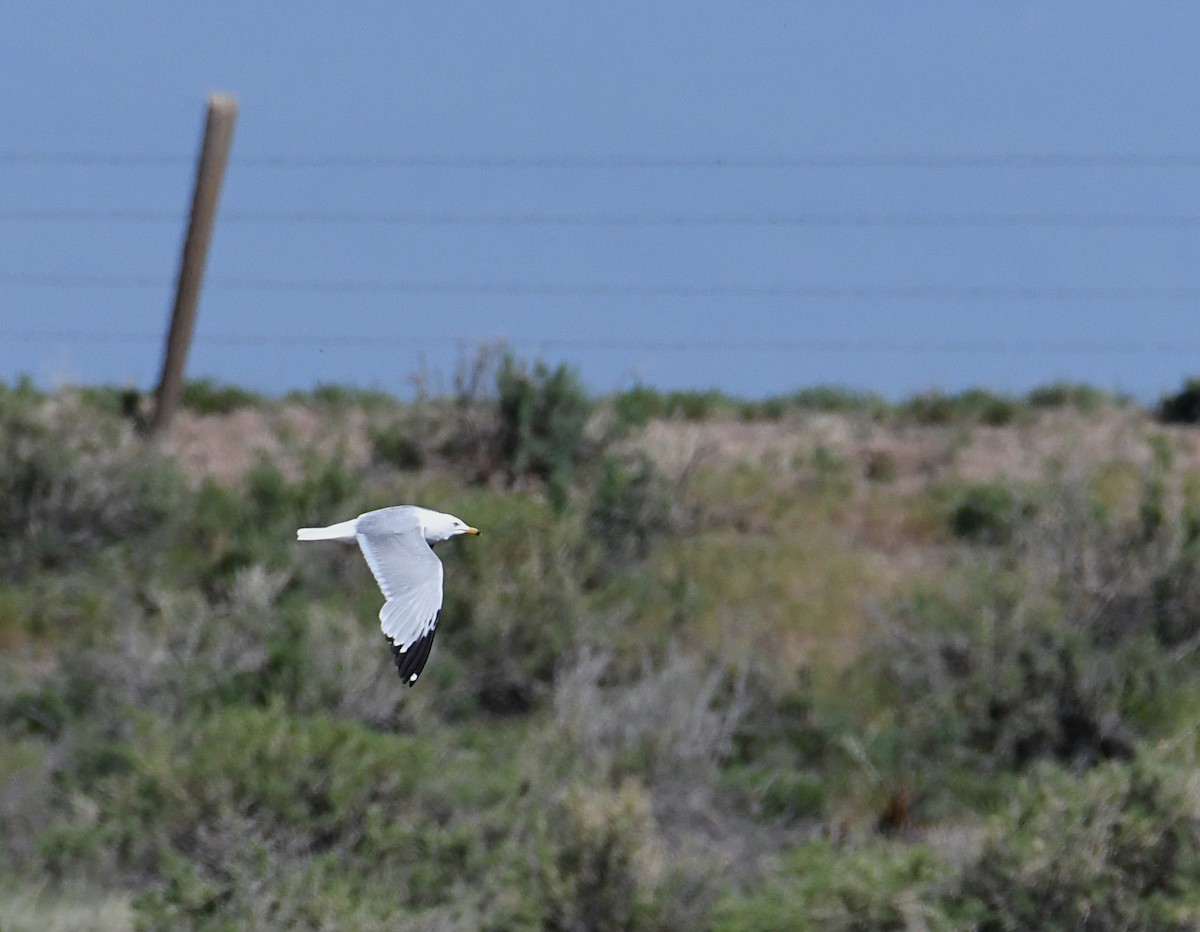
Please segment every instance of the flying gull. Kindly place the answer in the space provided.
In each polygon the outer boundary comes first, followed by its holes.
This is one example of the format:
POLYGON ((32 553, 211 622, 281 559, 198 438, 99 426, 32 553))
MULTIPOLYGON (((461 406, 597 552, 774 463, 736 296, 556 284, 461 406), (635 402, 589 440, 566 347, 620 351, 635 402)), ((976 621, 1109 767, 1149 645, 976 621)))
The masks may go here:
POLYGON ((443 567, 431 545, 461 534, 479 535, 479 531, 454 516, 411 505, 400 505, 367 512, 356 518, 326 527, 298 529, 297 538, 302 541, 323 540, 357 541, 368 564, 386 600, 379 615, 383 632, 389 640, 401 680, 411 687, 415 684, 428 659, 443 601, 443 567))

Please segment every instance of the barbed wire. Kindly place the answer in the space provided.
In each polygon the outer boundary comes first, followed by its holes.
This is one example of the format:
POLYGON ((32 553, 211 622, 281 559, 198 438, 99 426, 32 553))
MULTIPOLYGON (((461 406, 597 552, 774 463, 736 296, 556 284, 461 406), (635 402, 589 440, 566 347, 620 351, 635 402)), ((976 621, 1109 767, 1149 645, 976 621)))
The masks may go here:
MULTIPOLYGON (((807 300, 890 300, 987 302, 1200 301, 1200 287, 1141 285, 741 285, 598 282, 491 282, 217 278, 208 285, 212 290, 258 292, 552 297, 777 298, 807 300)), ((1088 212, 928 213, 906 211, 826 212, 603 213, 501 212, 494 213, 332 210, 234 210, 221 214, 222 223, 310 225, 638 227, 943 227, 1200 228, 1200 213, 1088 212)), ((355 169, 530 170, 690 170, 1089 169, 1200 169, 1200 152, 1159 153, 811 154, 780 157, 637 157, 371 156, 349 155, 313 156, 253 155, 233 158, 232 165, 255 170, 355 169)), ((656 340, 549 337, 509 340, 513 346, 591 352, 847 354, 1036 355, 1200 355, 1200 344, 1163 340, 818 340, 656 340)), ((479 340, 457 336, 399 337, 381 333, 283 334, 200 333, 195 336, 199 345, 260 347, 463 347, 479 340)), ((193 165, 194 156, 173 153, 0 151, 0 164, 13 166, 153 168, 193 165)), ((182 223, 187 215, 175 210, 99 208, 0 209, 0 223, 182 223)), ((168 289, 175 283, 170 277, 45 273, 0 273, 0 286, 168 289)), ((16 342, 159 343, 162 335, 155 332, 0 328, 0 338, 16 342)))
MULTIPOLYGON (((1188 301, 1200 300, 1200 287, 1184 286, 998 285, 893 285, 871 286, 775 285, 687 285, 663 283, 586 283, 398 281, 356 279, 328 280, 229 278, 213 280, 207 287, 216 290, 251 292, 376 293, 422 295, 561 297, 793 298, 817 300, 882 299, 950 301, 1000 301, 1155 300, 1188 301)), ((0 273, 0 286, 161 289, 173 285, 173 279, 157 276, 114 276, 66 273, 0 273)))
MULTIPOLYGON (((634 214, 506 213, 484 214, 440 212, 288 211, 227 211, 219 217, 222 223, 253 223, 293 225, 496 226, 577 226, 581 227, 662 226, 702 227, 706 226, 823 227, 967 227, 1178 228, 1200 227, 1200 214, 1077 213, 939 214, 901 213, 795 213, 634 214)), ((53 222, 110 223, 181 223, 187 219, 185 212, 147 209, 0 209, 0 222, 35 223, 53 222)))
MULTIPOLYGON (((1191 355, 1200 353, 1200 343, 1161 340, 1081 341, 977 340, 955 341, 821 340, 730 341, 726 340, 628 340, 551 337, 543 338, 510 338, 503 340, 506 345, 584 351, 699 353, 887 354, 925 353, 951 355, 993 354, 1000 355, 1124 355, 1148 354, 1191 355)), ((481 342, 479 337, 449 336, 412 337, 383 334, 244 334, 198 332, 196 343, 225 346, 264 347, 358 347, 459 348, 481 342)), ((37 330, 0 328, 0 337, 18 342, 161 343, 163 335, 145 331, 37 330)))
MULTIPOLYGON (((1015 169, 1042 168, 1090 169, 1098 168, 1200 168, 1200 152, 1116 153, 923 153, 893 154, 851 153, 807 154, 753 157, 708 155, 694 156, 530 156, 366 155, 341 154, 302 156, 275 154, 234 156, 231 165, 256 169, 455 169, 488 170, 598 169, 735 169, 758 170, 819 169, 1015 169)), ((117 167, 171 167, 194 164, 193 155, 161 152, 33 151, 0 151, 0 164, 19 165, 117 167)))

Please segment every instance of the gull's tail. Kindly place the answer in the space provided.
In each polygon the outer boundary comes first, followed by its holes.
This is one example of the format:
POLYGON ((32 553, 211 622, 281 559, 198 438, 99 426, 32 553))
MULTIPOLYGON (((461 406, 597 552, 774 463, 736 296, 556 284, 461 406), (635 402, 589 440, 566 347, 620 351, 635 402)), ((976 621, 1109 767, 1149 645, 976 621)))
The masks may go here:
POLYGON ((358 518, 321 528, 302 528, 297 531, 297 539, 302 541, 311 540, 331 540, 352 541, 356 540, 356 527, 358 518))

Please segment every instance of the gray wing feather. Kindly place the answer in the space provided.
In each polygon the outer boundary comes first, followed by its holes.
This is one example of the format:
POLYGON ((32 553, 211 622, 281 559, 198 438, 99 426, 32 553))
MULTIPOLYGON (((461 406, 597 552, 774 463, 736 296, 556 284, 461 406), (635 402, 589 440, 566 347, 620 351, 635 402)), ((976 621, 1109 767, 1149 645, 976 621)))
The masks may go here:
POLYGON ((379 613, 383 632, 402 653, 434 628, 443 600, 443 566, 425 540, 414 512, 405 505, 366 513, 359 518, 356 536, 367 563, 387 600, 379 613))

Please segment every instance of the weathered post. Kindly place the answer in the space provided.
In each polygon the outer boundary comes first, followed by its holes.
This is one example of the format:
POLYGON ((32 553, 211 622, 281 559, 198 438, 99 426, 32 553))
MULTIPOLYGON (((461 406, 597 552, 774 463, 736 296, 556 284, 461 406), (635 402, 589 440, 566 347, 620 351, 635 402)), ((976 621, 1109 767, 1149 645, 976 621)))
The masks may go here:
POLYGON ((197 170, 191 212, 180 264, 175 298, 153 413, 148 430, 151 436, 161 435, 168 428, 180 401, 187 357, 193 332, 209 244, 211 240, 222 181, 231 146, 238 108, 236 98, 227 94, 215 93, 209 96, 206 124, 197 170))

